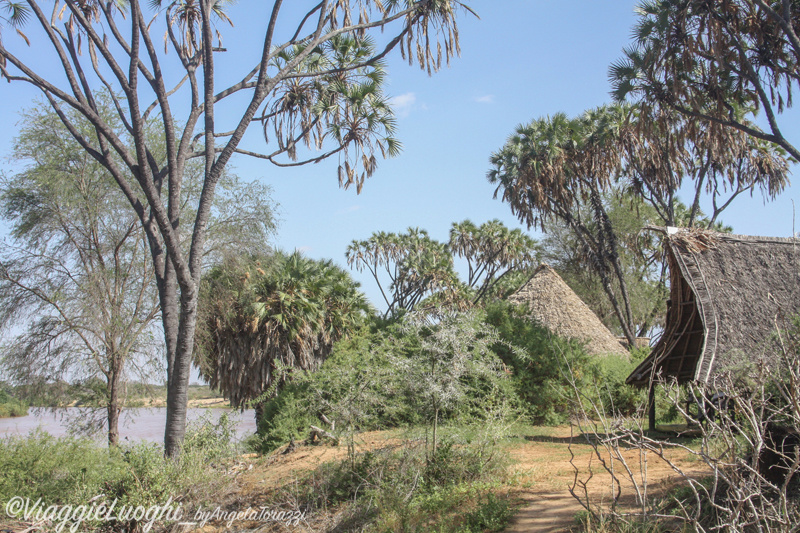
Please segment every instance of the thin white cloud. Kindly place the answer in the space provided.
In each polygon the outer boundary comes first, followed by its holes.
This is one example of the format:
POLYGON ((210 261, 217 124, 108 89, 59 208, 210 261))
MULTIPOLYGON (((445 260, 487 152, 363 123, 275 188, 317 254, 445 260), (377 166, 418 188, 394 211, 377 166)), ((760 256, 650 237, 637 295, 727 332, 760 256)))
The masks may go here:
POLYGON ((295 248, 295 251, 300 253, 302 254, 306 254, 314 249, 310 246, 301 246, 295 248))
POLYGON ((361 209, 361 205, 352 205, 348 207, 340 210, 335 213, 338 215, 340 215, 349 213, 357 211, 361 209))
POLYGON ((479 103, 489 104, 493 104, 495 100, 495 96, 491 94, 487 94, 487 95, 480 96, 475 98, 475 101, 479 103))
POLYGON ((416 100, 416 96, 414 92, 409 92, 391 98, 391 104, 395 111, 396 116, 400 118, 407 117, 415 106, 416 100))

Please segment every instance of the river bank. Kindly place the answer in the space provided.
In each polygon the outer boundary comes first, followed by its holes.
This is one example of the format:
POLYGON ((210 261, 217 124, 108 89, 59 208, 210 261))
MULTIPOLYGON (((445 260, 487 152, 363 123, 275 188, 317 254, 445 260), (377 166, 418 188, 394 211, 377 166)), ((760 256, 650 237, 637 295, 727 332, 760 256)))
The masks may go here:
MULTIPOLYGON (((99 438, 105 438, 105 411, 101 408, 75 407, 41 408, 32 406, 26 416, 0 419, 0 438, 13 435, 24 435, 39 429, 58 437, 70 434, 83 429, 90 429, 99 438)), ((166 409, 162 407, 141 407, 122 410, 120 424, 120 439, 130 441, 143 440, 151 442, 159 442, 163 441, 166 416, 166 409)), ((189 407, 187 418, 189 424, 198 424, 205 420, 215 423, 224 414, 228 414, 235 421, 235 431, 237 438, 242 439, 255 433, 256 427, 254 411, 246 410, 242 412, 228 408, 214 407, 207 403, 204 407, 189 407)))

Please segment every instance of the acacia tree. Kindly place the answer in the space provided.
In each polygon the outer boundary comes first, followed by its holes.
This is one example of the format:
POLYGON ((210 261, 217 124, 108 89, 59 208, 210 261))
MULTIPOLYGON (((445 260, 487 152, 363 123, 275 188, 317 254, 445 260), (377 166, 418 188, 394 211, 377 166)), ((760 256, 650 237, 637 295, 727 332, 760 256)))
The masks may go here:
POLYGON ((14 160, 29 163, 23 172, 0 178, 0 209, 11 230, 10 240, 0 244, 0 300, 3 309, 0 322, 5 330, 12 330, 25 321, 26 327, 11 339, 5 350, 3 365, 17 381, 26 383, 99 375, 104 383, 101 402, 106 411, 108 444, 117 445, 119 437, 118 423, 124 397, 124 383, 133 365, 151 362, 160 348, 155 339, 159 309, 146 241, 135 214, 131 212, 115 184, 103 168, 64 133, 57 116, 39 109, 25 116, 22 130, 14 145, 14 160))
POLYGON ((800 57, 800 14, 796 3, 788 0, 732 0, 724 2, 709 2, 705 0, 654 0, 641 3, 637 9, 640 18, 633 29, 634 43, 624 51, 624 57, 613 65, 610 72, 614 97, 620 101, 628 97, 645 103, 653 102, 679 112, 687 117, 734 128, 748 135, 780 146, 796 159, 800 159, 800 152, 793 141, 786 138, 780 127, 779 115, 792 104, 792 94, 800 79, 798 64, 800 57), (769 131, 764 131, 746 119, 749 111, 764 113, 769 131))
MULTIPOLYGON (((118 443, 118 422, 125 395, 125 381, 134 373, 151 378, 154 359, 164 351, 157 325, 160 310, 147 242, 138 220, 106 169, 77 144, 64 128, 58 116, 43 105, 23 113, 22 128, 14 144, 13 161, 25 166, 21 172, 0 177, 0 216, 10 225, 11 237, 0 245, 0 324, 11 337, 3 358, 4 366, 18 382, 26 383, 90 377, 89 383, 103 383, 96 392, 106 411, 109 444, 118 443), (23 321, 28 323, 19 335, 16 330, 23 321)), ((229 252, 262 249, 274 227, 269 188, 257 183, 244 184, 228 172, 222 176, 209 223, 209 243, 205 253, 207 262, 229 252)), ((199 197, 200 168, 195 163, 189 170, 182 202, 189 205, 199 197)), ((78 116, 71 117, 84 132, 92 127, 78 116)), ((90 428, 98 422, 92 413, 87 423, 90 428)))
POLYGON ((185 432, 187 396, 207 228, 217 183, 234 153, 258 157, 279 166, 300 165, 339 155, 339 185, 360 187, 377 166, 375 154, 394 155, 398 150, 391 109, 382 92, 382 59, 398 46, 409 60, 433 72, 459 51, 455 12, 466 5, 457 0, 325 0, 313 3, 297 21, 284 20, 281 0, 268 5, 260 57, 242 71, 241 77, 218 84, 214 58, 227 51, 214 40, 219 2, 215 0, 150 2, 161 9, 170 56, 160 51, 159 37, 164 29, 146 16, 140 1, 56 0, 49 16, 37 0, 28 1, 31 22, 24 33, 36 46, 36 55, 27 57, 21 49, 22 40, 5 38, 0 45, 0 75, 8 81, 40 90, 73 136, 113 176, 146 233, 158 288, 166 345, 168 393, 165 450, 168 455, 177 455, 185 432), (188 160, 201 157, 205 169, 202 191, 191 220, 187 220, 180 199, 188 160), (126 139, 98 112, 97 88, 110 94, 126 139), (145 133, 150 120, 160 121, 167 152, 163 162, 157 159, 145 133), (266 144, 261 150, 244 149, 240 143, 253 122, 260 124, 266 144), (74 109, 95 128, 90 136, 81 133, 65 110, 74 109), (230 125, 220 127, 216 107, 229 102, 230 125), (377 48, 369 33, 379 29, 389 33, 384 46, 377 48), (180 225, 191 229, 187 252, 181 248, 180 225), (164 72, 180 72, 184 75, 176 82, 164 72), (276 35, 290 35, 284 43, 276 42, 276 35), (55 73, 49 62, 54 59, 60 68, 55 73), (302 144, 314 149, 304 153, 302 144))

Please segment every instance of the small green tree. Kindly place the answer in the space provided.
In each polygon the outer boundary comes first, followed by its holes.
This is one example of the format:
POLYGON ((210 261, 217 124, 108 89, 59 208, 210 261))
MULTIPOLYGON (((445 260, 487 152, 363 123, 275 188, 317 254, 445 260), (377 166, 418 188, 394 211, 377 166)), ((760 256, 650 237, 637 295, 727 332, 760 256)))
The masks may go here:
MULTIPOLYGON (((20 132, 14 143, 13 160, 24 167, 17 173, 0 175, 0 216, 11 226, 10 238, 0 244, 0 325, 10 338, 3 357, 3 367, 17 383, 30 385, 56 382, 65 378, 87 384, 83 396, 92 397, 91 405, 104 407, 105 414, 91 412, 81 425, 95 430, 105 418, 110 444, 118 443, 118 421, 125 398, 126 383, 133 374, 147 380, 160 368, 163 348, 158 320, 162 311, 158 297, 161 287, 152 272, 152 256, 145 233, 109 171, 86 152, 70 134, 57 114, 41 105, 23 113, 20 132)), ((273 230, 273 203, 269 197, 270 189, 257 183, 245 184, 227 172, 222 175, 209 220, 208 241, 203 258, 206 263, 232 249, 249 250, 262 246, 273 230)), ((192 204, 201 193, 201 167, 190 163, 182 196, 184 203, 192 204)), ((68 112, 73 124, 87 134, 94 129, 79 114, 68 112)), ((163 137, 156 131, 149 132, 154 146, 163 149, 163 137)), ((98 103, 103 114, 110 114, 111 103, 107 99, 98 103)))
POLYGON ((454 408, 469 397, 473 390, 468 379, 486 379, 486 387, 493 388, 496 382, 506 377, 501 362, 492 348, 502 341, 496 330, 482 321, 477 311, 447 315, 433 327, 423 316, 409 315, 404 327, 420 338, 420 350, 411 358, 395 358, 395 370, 404 377, 404 386, 416 397, 420 399, 422 413, 432 430, 430 457, 436 456, 438 424, 443 413, 454 408))

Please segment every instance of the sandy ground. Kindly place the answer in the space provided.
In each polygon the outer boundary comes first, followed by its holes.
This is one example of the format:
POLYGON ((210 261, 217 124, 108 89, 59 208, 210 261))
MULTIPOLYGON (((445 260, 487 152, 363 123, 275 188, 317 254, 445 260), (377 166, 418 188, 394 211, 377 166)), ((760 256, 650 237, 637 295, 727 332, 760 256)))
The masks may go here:
MULTIPOLYGON (((571 438, 569 427, 556 428, 532 428, 531 434, 521 435, 507 446, 511 461, 508 491, 518 504, 518 511, 505 531, 512 532, 563 532, 577 527, 575 515, 584 509, 570 491, 576 480, 585 482, 586 494, 592 506, 608 504, 612 497, 611 478, 592 448, 580 435, 571 438)), ((224 510, 238 512, 250 509, 297 508, 293 501, 276 501, 279 494, 284 498, 292 492, 281 490, 301 481, 306 474, 326 462, 343 459, 347 453, 346 446, 303 445, 290 448, 285 446, 268 456, 260 457, 255 454, 241 456, 223 475, 231 480, 225 495, 219 495, 224 510)), ((623 450, 622 455, 634 478, 641 478, 641 470, 646 469, 650 494, 657 494, 682 481, 669 465, 651 454, 644 463, 636 450, 623 450)), ((319 516, 293 527, 255 521, 237 520, 234 529, 238 531, 290 531, 296 533, 322 530, 319 524, 338 521, 332 516, 319 516)), ((397 444, 396 435, 389 432, 371 432, 359 435, 358 449, 365 450, 380 448, 397 444)), ((668 458, 693 477, 704 475, 699 465, 685 450, 672 450, 668 458)), ((224 522, 213 521, 202 525, 198 524, 178 527, 183 532, 221 533, 230 530, 224 522)), ((634 506, 635 490, 631 481, 623 481, 621 486, 623 507, 634 506)), ((617 472, 621 471, 622 462, 614 460, 613 465, 617 472)), ((13 523, 11 531, 22 531, 15 528, 13 523)))
MULTIPOLYGON (((519 509, 506 532, 555 532, 568 531, 576 526, 575 516, 584 508, 570 493, 570 487, 576 479, 576 466, 578 470, 578 480, 586 481, 587 492, 592 505, 608 503, 612 496, 610 478, 591 448, 580 435, 575 437, 570 447, 570 428, 565 427, 547 430, 548 436, 525 436, 523 442, 510 445, 512 493, 519 503, 519 509)), ((243 464, 250 462, 237 477, 236 508, 267 506, 274 505, 273 495, 282 487, 298 482, 302 476, 325 462, 343 458, 346 454, 346 447, 314 446, 299 446, 291 450, 284 448, 268 457, 258 459, 245 457, 243 464)), ((642 468, 646 468, 650 494, 658 493, 680 481, 680 477, 667 464, 651 455, 642 464, 639 453, 629 449, 622 454, 635 476, 640 476, 642 468)), ((361 435, 360 450, 386 446, 390 441, 385 433, 375 432, 361 435)), ((703 473, 686 451, 672 451, 670 458, 687 471, 698 476, 703 473)), ((633 505, 635 490, 630 482, 622 482, 622 504, 633 505)), ((203 531, 207 533, 225 530, 208 525, 203 531)), ((299 526, 285 531, 313 531, 299 526)), ((616 460, 614 467, 618 469, 623 465, 616 460)))
MULTIPOLYGON (((586 493, 578 484, 574 490, 580 495, 588 496, 589 504, 593 506, 608 504, 613 498, 611 478, 595 453, 582 436, 576 435, 570 446, 570 428, 557 428, 551 435, 542 437, 535 436, 526 438, 526 443, 511 450, 513 468, 517 475, 517 485, 521 486, 519 496, 523 503, 506 531, 513 532, 557 532, 566 531, 576 526, 575 516, 585 508, 569 491, 576 481, 586 482, 586 493), (570 448, 575 456, 571 460, 570 448)), ((643 457, 636 450, 623 450, 622 455, 641 489, 642 470, 646 472, 650 494, 658 494, 681 481, 680 476, 664 461, 650 454, 643 457)), ((703 472, 686 451, 673 450, 668 457, 692 476, 701 476, 703 472)), ((621 500, 624 506, 634 506, 636 489, 627 476, 622 475, 621 500)), ((620 460, 607 463, 620 472, 625 468, 620 460)))

